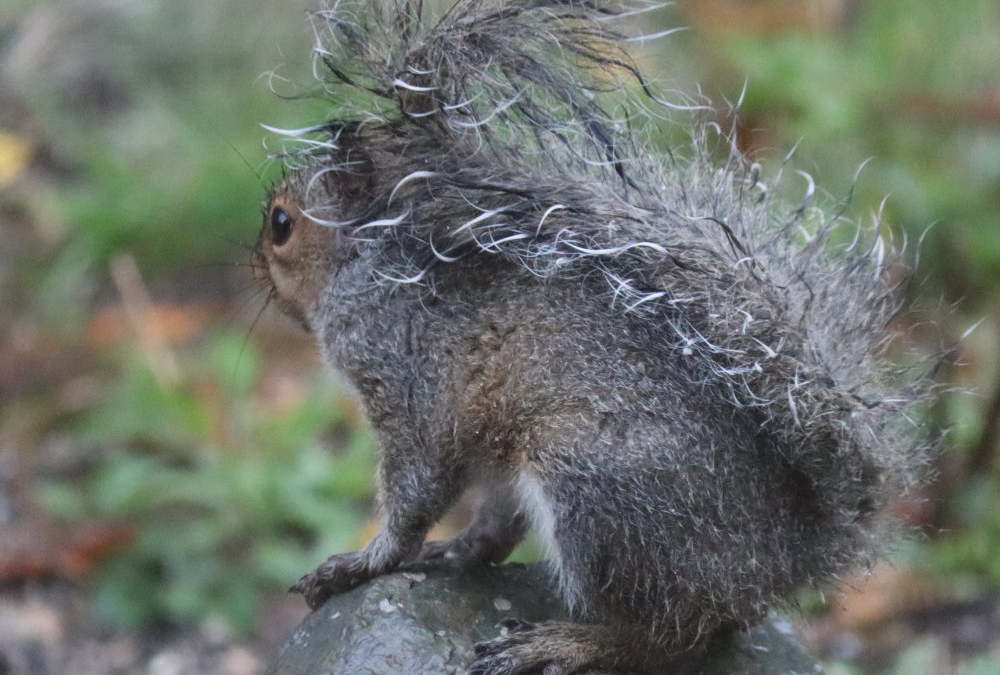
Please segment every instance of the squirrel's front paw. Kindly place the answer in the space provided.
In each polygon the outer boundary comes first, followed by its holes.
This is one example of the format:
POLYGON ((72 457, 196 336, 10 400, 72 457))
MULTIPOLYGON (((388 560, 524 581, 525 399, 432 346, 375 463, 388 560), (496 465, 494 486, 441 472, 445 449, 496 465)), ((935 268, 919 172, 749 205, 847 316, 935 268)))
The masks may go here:
POLYGON ((333 555, 313 571, 304 575, 289 591, 301 593, 310 609, 316 610, 331 596, 345 592, 367 580, 373 575, 368 572, 365 556, 362 551, 333 555))
POLYGON ((538 672, 547 675, 568 675, 578 670, 587 661, 572 642, 563 642, 560 638, 558 627, 540 626, 517 620, 508 620, 501 624, 506 630, 506 634, 498 638, 474 645, 475 660, 469 667, 469 675, 515 675, 538 672))

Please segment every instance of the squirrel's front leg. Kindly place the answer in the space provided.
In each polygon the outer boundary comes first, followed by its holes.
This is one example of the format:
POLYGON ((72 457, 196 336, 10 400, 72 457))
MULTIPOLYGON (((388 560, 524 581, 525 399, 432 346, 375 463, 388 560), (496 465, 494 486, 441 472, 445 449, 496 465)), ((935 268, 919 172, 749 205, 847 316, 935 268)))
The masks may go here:
POLYGON ((314 571, 303 576, 291 590, 302 594, 310 608, 317 609, 332 595, 342 593, 372 578, 392 571, 402 563, 416 556, 428 530, 445 512, 461 492, 465 470, 458 459, 394 443, 383 443, 383 457, 380 467, 378 499, 383 515, 382 525, 377 533, 361 551, 332 555, 314 571))

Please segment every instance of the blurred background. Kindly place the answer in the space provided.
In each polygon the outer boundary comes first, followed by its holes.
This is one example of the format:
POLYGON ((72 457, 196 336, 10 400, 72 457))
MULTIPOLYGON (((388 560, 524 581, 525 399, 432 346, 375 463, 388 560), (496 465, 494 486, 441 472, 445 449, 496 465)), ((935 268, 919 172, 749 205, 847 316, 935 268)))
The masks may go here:
MULTIPOLYGON (((308 86, 312 37, 305 15, 313 0, 4 0, 0 8, 0 673, 258 674, 306 610, 284 589, 331 552, 358 548, 371 533, 372 440, 356 406, 335 379, 321 372, 310 339, 265 304, 246 267, 267 186, 281 171, 268 157, 276 142, 259 125, 299 127, 324 118, 323 102, 284 99, 308 86)), ((914 533, 872 577, 849 580, 841 591, 801 597, 796 619, 830 674, 1000 674, 1000 143, 1000 2, 982 0, 679 0, 646 29, 686 25, 690 29, 648 45, 640 60, 664 92, 702 92, 721 106, 742 99, 738 122, 720 112, 724 126, 737 125, 742 150, 774 169, 794 147, 793 167, 810 172, 833 203, 851 196, 850 211, 859 220, 880 212, 886 230, 920 244, 918 277, 908 290, 935 328, 914 327, 928 356, 961 339, 958 356, 940 375, 955 390, 930 414, 951 431, 945 452, 935 461, 936 482, 899 507, 914 533)), ((445 537, 460 521, 462 510, 436 534, 445 537)))

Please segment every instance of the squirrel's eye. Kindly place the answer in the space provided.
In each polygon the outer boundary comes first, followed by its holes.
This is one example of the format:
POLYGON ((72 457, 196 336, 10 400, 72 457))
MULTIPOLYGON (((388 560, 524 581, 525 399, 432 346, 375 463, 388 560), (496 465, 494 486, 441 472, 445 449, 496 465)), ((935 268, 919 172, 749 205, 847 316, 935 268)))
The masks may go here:
POLYGON ((279 247, 287 242, 292 232, 293 226, 293 220, 282 208, 275 208, 271 214, 271 236, 272 244, 279 247))

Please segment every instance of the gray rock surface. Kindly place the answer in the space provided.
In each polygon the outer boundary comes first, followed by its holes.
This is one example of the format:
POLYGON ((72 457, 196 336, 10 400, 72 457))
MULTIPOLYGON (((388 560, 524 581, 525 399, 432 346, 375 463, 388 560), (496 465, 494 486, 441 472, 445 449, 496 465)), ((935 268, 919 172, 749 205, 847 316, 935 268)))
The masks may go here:
MULTIPOLYGON (((415 568, 382 577, 328 601, 298 626, 266 673, 270 675, 455 675, 464 673, 474 643, 499 636, 501 620, 515 618, 533 622, 565 618, 564 609, 552 592, 544 570, 539 565, 512 565, 464 570, 439 565, 415 568)), ((780 617, 772 617, 750 632, 729 632, 714 639, 697 675, 817 675, 823 669, 806 651, 789 623, 780 617)))

